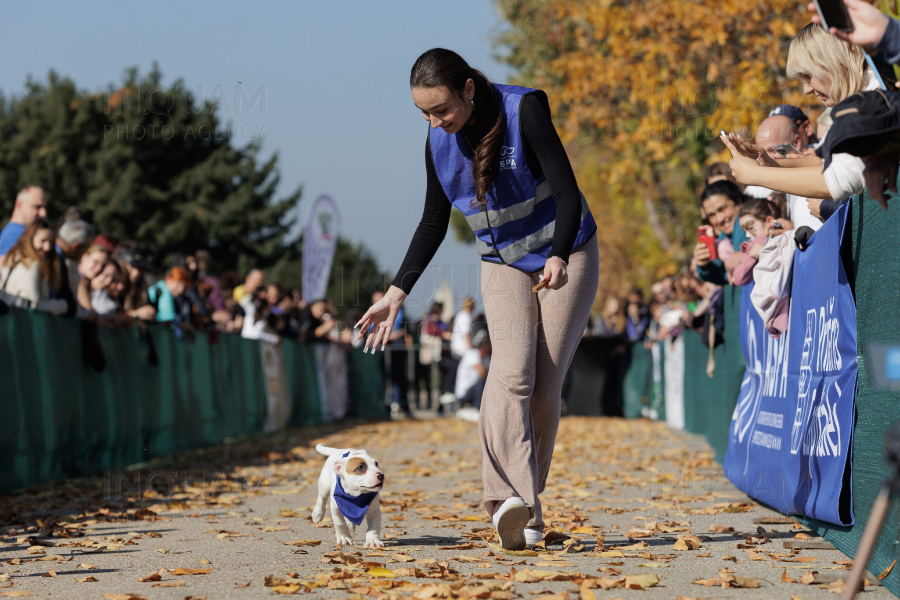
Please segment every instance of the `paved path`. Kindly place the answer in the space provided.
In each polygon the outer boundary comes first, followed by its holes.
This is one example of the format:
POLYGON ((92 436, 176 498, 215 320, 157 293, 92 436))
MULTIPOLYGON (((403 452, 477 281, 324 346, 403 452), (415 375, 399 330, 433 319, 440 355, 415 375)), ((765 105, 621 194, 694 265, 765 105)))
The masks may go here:
MULTIPOLYGON (((826 589, 781 579, 827 582, 847 575, 844 556, 835 550, 786 550, 783 543, 810 534, 795 524, 754 525, 753 518, 776 516, 749 500, 726 481, 703 440, 656 423, 599 418, 564 418, 544 503, 552 531, 571 535, 569 545, 554 544, 534 555, 505 555, 489 547, 490 526, 480 502, 480 452, 476 426, 453 418, 299 430, 238 441, 127 471, 40 487, 25 494, 0 498, 0 588, 0 597, 84 599, 143 597, 150 599, 240 599, 278 597, 279 591, 329 598, 472 598, 562 600, 617 598, 837 598, 826 589), (386 537, 391 545, 380 552, 353 546, 336 552, 331 524, 313 525, 308 517, 315 500, 315 482, 325 459, 311 450, 318 441, 337 447, 367 448, 387 472, 387 485, 382 497, 386 537), (723 579, 757 585, 753 588, 720 587, 723 579), (693 583, 696 579, 718 580, 713 588, 693 583)), ((864 598, 893 598, 882 586, 868 586, 864 598)))

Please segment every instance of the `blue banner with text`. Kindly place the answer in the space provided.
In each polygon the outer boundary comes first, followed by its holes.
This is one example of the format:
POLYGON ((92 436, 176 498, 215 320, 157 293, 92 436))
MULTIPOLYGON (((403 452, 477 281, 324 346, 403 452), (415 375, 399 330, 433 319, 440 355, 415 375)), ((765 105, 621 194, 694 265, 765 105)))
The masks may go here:
POLYGON ((849 206, 847 202, 811 238, 807 251, 794 251, 789 329, 777 339, 770 336, 750 299, 751 285, 744 286, 742 298, 741 345, 748 365, 732 418, 729 444, 723 465, 727 477, 746 494, 786 514, 801 515, 837 525, 853 525, 850 452, 854 424, 857 381, 857 342, 856 307, 839 253, 849 206))

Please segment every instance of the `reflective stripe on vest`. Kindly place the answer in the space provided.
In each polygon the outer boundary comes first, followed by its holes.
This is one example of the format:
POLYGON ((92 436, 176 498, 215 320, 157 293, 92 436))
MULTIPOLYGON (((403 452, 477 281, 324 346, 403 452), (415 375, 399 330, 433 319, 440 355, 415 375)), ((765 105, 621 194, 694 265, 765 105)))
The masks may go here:
MULTIPOLYGON (((546 261, 555 230, 556 204, 545 176, 535 177, 528 166, 525 154, 525 141, 520 132, 519 109, 523 98, 537 90, 515 86, 493 84, 495 99, 500 102, 506 124, 499 160, 498 171, 492 187, 487 192, 484 206, 475 206, 476 187, 473 179, 471 149, 462 131, 451 135, 440 129, 433 129, 429 134, 429 142, 436 173, 443 189, 451 203, 462 212, 475 234, 477 251, 486 260, 505 263, 526 272, 532 272, 542 267, 546 261)), ((585 243, 596 230, 596 225, 581 191, 582 218, 573 248, 585 243)))
MULTIPOLYGON (((496 251, 489 245, 476 237, 476 250, 482 255, 498 255, 506 263, 510 264, 516 262, 534 249, 539 248, 552 241, 555 231, 555 219, 540 230, 496 251)), ((582 225, 587 216, 591 214, 583 194, 580 194, 582 208, 581 219, 582 225)), ((492 218, 491 225, 496 226, 492 218)), ((516 208, 522 205, 517 205, 511 208, 516 208)), ((535 205, 532 198, 532 207, 535 205)), ((502 211, 490 211, 494 212, 504 212, 502 211)))
POLYGON ((504 209, 481 212, 466 216, 466 221, 475 232, 485 229, 489 226, 498 227, 508 222, 526 217, 533 212, 536 204, 551 197, 548 181, 544 182, 538 185, 535 191, 535 196, 523 202, 504 209))

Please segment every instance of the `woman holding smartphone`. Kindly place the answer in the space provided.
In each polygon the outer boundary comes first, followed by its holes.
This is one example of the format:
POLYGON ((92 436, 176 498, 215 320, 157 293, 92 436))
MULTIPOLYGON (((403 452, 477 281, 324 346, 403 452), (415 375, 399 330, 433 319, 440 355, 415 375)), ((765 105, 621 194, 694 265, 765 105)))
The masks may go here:
POLYGON ((462 211, 476 235, 476 248, 482 258, 481 289, 494 354, 484 390, 479 423, 483 454, 484 503, 505 549, 518 549, 541 540, 544 525, 539 498, 547 479, 560 416, 560 398, 563 379, 588 319, 598 286, 599 258, 595 222, 577 185, 571 165, 551 120, 547 95, 538 90, 492 83, 453 51, 433 48, 419 57, 411 70, 410 83, 413 101, 431 127, 425 149, 427 188, 423 215, 398 274, 384 298, 370 308, 360 321, 360 336, 367 331, 366 348, 384 348, 401 305, 445 238, 453 205, 462 211))
MULTIPOLYGON (((823 172, 821 159, 817 157, 792 158, 779 161, 772 160, 761 148, 733 133, 719 136, 734 157, 729 163, 737 181, 746 185, 756 185, 808 198, 823 198, 838 201, 860 192, 865 184, 863 172, 865 166, 859 158, 843 153, 835 154, 829 168, 823 172)), ((788 77, 800 80, 805 94, 815 95, 825 107, 831 107, 857 92, 878 89, 878 81, 873 72, 867 68, 865 54, 860 47, 839 39, 818 25, 810 24, 803 28, 792 41, 789 49, 786 69, 788 77)))

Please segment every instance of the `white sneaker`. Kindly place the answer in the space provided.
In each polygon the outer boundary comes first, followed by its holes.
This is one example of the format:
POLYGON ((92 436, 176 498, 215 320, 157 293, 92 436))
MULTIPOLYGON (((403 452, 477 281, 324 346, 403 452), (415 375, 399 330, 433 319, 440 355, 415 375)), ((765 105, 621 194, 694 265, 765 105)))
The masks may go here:
POLYGON ((446 392, 439 397, 439 402, 446 405, 448 404, 452 404, 457 401, 456 396, 451 392, 446 392))
POLYGON ((526 528, 524 532, 525 541, 527 546, 533 546, 538 543, 542 540, 542 532, 534 529, 526 528))
POLYGON ((467 421, 477 423, 479 420, 479 411, 472 407, 464 407, 457 411, 456 414, 457 418, 467 421))
POLYGON ((522 550, 526 547, 525 526, 530 519, 530 512, 523 500, 517 497, 506 500, 496 511, 493 516, 493 523, 500 539, 501 547, 508 550, 522 550))

